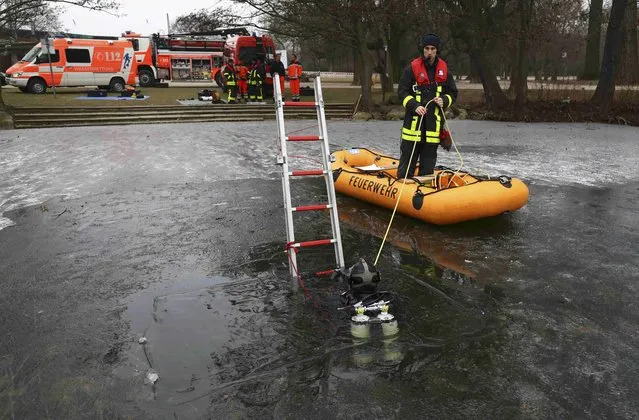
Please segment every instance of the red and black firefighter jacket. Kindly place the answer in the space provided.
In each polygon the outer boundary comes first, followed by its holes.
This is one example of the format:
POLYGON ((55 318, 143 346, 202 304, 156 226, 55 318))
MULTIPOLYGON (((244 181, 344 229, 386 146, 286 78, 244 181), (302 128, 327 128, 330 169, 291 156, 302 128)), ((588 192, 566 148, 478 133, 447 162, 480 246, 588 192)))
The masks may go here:
POLYGON ((424 137, 426 142, 439 144, 442 125, 442 111, 433 101, 428 105, 426 114, 423 118, 420 130, 420 117, 415 111, 419 105, 424 105, 434 97, 442 97, 444 109, 450 107, 457 98, 458 92, 453 76, 449 73, 447 63, 437 56, 432 65, 422 56, 413 60, 401 76, 398 86, 398 97, 406 111, 402 131, 401 140, 420 142, 424 137))
POLYGON ((223 74, 224 79, 225 81, 225 85, 228 87, 235 86, 237 85, 236 78, 236 71, 233 65, 229 64, 227 64, 224 69, 223 74))

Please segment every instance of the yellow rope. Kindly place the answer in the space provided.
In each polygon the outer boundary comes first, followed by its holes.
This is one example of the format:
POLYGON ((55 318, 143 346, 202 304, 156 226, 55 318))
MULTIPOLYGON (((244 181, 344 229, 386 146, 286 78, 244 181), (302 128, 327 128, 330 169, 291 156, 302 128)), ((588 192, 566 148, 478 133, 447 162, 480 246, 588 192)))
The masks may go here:
MULTIPOLYGON (((414 151, 418 142, 414 142, 414 143, 410 158, 408 162, 408 167, 401 187, 399 193, 392 215, 382 241, 382 243, 377 254, 374 264, 376 266, 382 250, 385 243, 393 221, 398 205, 400 201, 404 186, 406 182, 410 168, 414 151)), ((463 166, 463 160, 461 154, 458 149, 454 140, 452 134, 449 129, 451 141, 460 159, 460 167, 454 174, 449 182, 448 186, 450 186, 450 183, 454 177, 456 175, 460 172, 463 166)), ((445 126, 448 127, 447 121, 446 119, 445 112, 442 108, 442 113, 444 121, 445 126)), ((421 127, 424 115, 420 116, 418 131, 421 131, 421 127)), ((435 100, 433 99, 429 101, 423 106, 426 107, 435 100)))
POLYGON ((459 158, 460 162, 460 167, 458 168, 450 179, 448 184, 447 187, 449 187, 455 176, 460 172, 463 167, 464 162, 460 152, 459 151, 457 147, 453 137, 452 132, 449 128, 448 125, 446 118, 445 112, 446 111, 442 110, 442 114, 444 122, 445 127, 447 128, 451 139, 451 142, 459 158))

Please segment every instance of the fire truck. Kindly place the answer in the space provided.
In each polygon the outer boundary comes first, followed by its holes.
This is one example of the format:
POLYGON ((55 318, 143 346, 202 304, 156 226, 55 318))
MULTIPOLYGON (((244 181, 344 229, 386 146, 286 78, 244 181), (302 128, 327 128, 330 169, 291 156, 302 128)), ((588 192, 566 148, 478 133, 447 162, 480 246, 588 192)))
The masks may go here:
MULTIPOLYGON (((97 86, 121 92, 128 85, 152 86, 164 80, 179 81, 200 81, 213 80, 222 87, 221 70, 231 57, 237 63, 240 58, 247 64, 255 57, 268 64, 274 56, 275 46, 271 37, 250 35, 245 28, 234 28, 217 30, 205 33, 197 33, 162 35, 157 34, 147 37, 128 31, 118 38, 108 37, 84 39, 76 38, 56 38, 43 41, 32 48, 21 60, 6 71, 7 83, 29 93, 44 93, 49 86, 97 86)), ((268 74, 264 91, 272 93, 272 80, 268 74)))
POLYGON ((222 69, 229 59, 233 59, 237 66, 240 59, 247 66, 254 57, 265 63, 267 74, 265 85, 265 94, 272 91, 272 80, 270 76, 268 67, 275 54, 275 45, 273 39, 267 35, 260 36, 250 35, 246 28, 231 28, 229 29, 220 29, 208 32, 164 35, 153 34, 153 43, 157 49, 157 60, 158 78, 165 80, 215 80, 219 86, 223 86, 222 69))

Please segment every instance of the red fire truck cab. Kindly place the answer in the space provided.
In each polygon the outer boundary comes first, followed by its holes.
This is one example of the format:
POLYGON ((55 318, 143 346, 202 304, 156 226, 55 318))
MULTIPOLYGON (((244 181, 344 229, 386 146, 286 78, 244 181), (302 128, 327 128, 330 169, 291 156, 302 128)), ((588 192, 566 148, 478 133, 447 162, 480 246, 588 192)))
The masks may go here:
MULTIPOLYGON (((160 80, 182 81, 215 80, 219 86, 223 86, 222 71, 223 67, 231 57, 237 65, 240 59, 247 66, 253 58, 259 58, 268 68, 268 63, 274 58, 275 46, 273 39, 268 35, 260 36, 252 35, 244 28, 229 28, 206 32, 164 35, 154 34, 152 39, 156 49, 157 75, 160 80)), ((272 80, 267 69, 267 77, 264 88, 264 94, 272 93, 272 80)))

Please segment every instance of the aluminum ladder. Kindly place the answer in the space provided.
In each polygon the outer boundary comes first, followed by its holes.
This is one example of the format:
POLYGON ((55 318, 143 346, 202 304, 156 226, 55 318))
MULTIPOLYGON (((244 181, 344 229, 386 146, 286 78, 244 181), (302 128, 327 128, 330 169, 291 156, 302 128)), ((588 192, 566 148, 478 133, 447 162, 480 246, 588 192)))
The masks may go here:
POLYGON ((337 269, 340 270, 345 268, 335 191, 332 174, 330 152, 320 78, 317 76, 314 83, 315 97, 315 102, 304 102, 284 101, 281 93, 279 77, 273 77, 274 89, 274 94, 279 142, 279 149, 276 163, 281 166, 287 237, 287 247, 286 251, 289 257, 289 267, 291 276, 298 275, 296 253, 301 248, 333 244, 337 269), (332 238, 314 240, 296 243, 293 218, 293 213, 297 212, 325 210, 329 209, 332 229, 332 238), (297 206, 292 205, 290 185, 291 177, 302 177, 304 176, 322 176, 325 181, 328 199, 328 203, 297 206), (312 142, 314 141, 320 142, 323 168, 308 170, 290 170, 289 165, 289 158, 287 152, 287 142, 312 142), (286 135, 284 120, 284 107, 297 107, 316 108, 319 131, 319 135, 315 136, 307 135, 286 135))

